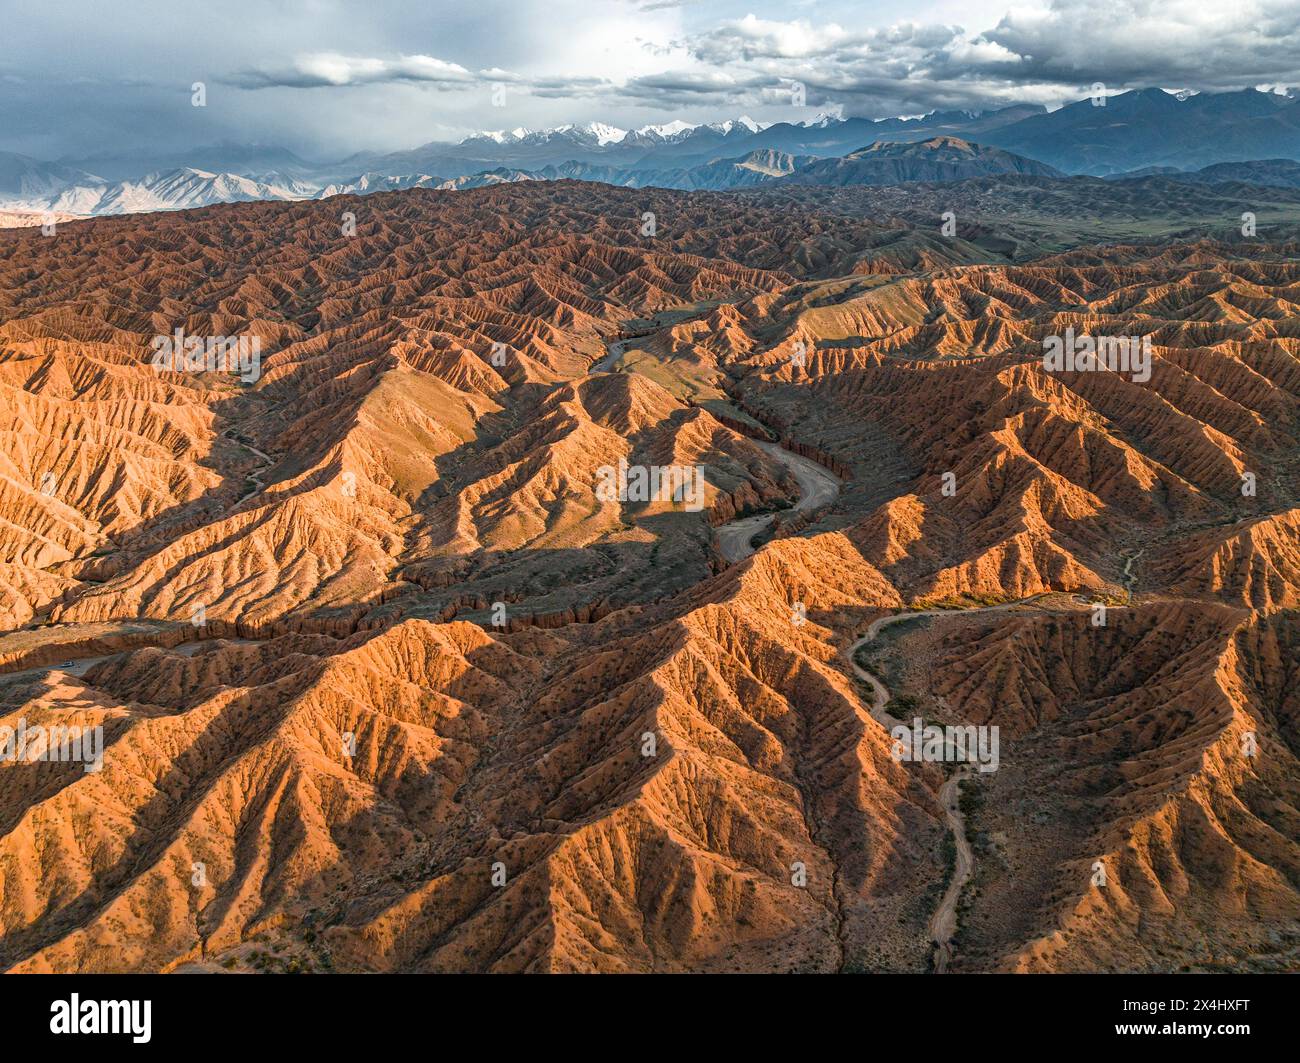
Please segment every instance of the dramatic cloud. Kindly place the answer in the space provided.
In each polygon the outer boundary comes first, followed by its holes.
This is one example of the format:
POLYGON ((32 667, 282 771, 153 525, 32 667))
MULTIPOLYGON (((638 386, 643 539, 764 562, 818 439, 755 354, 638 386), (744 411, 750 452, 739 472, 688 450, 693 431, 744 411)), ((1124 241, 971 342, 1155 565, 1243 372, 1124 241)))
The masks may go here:
POLYGON ((1016 99, 1053 105, 1077 97, 1092 83, 1103 82, 1112 90, 1150 86, 1206 88, 1289 85, 1300 82, 1300 7, 1291 0, 1250 0, 1217 6, 1198 0, 1055 0, 1016 7, 985 30, 969 30, 957 25, 905 22, 850 31, 834 21, 764 19, 751 15, 727 21, 696 35, 687 45, 695 59, 721 69, 743 63, 749 71, 798 79, 823 97, 844 103, 848 110, 872 115, 948 106, 988 106, 1016 99))
POLYGON ((394 59, 373 58, 341 55, 333 52, 296 57, 288 70, 253 70, 241 72, 229 79, 230 83, 251 88, 282 87, 300 88, 331 87, 399 81, 419 82, 450 86, 463 86, 475 80, 474 76, 462 66, 424 55, 401 56, 394 59))
POLYGON ((1121 84, 1181 84, 1228 88, 1246 87, 1263 81, 1293 84, 1300 80, 1300 6, 1292 0, 1239 0, 1233 3, 1208 3, 1203 0, 1058 0, 1045 9, 1014 9, 983 36, 1024 57, 1023 78, 1072 84, 1090 79, 1121 84))
POLYGON ((761 120, 800 120, 825 109, 875 118, 945 108, 979 109, 1019 101, 1056 105, 1085 95, 1096 81, 1113 91, 1150 86, 1212 90, 1300 85, 1300 5, 1293 0, 1240 0, 1229 5, 1193 0, 877 0, 868 10, 857 0, 482 0, 414 5, 397 0, 372 0, 364 7, 339 0, 225 0, 221 5, 143 0, 115 9, 110 19, 93 0, 7 0, 0 68, 0 148, 51 158, 140 149, 164 150, 220 141, 277 143, 318 156, 460 138, 471 131, 599 120, 623 126, 720 119, 746 112, 761 120), (207 107, 191 107, 192 83, 207 85, 207 107))

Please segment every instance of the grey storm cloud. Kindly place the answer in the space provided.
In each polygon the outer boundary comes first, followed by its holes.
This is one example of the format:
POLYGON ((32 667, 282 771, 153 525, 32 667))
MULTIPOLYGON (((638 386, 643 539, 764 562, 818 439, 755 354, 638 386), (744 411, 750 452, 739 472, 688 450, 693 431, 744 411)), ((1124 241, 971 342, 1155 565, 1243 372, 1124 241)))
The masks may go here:
POLYGON ((682 0, 437 0, 417 6, 397 0, 278 0, 226 0, 219 6, 191 0, 137 0, 106 17, 95 0, 6 0, 5 31, 0 47, 0 148, 51 158, 77 158, 112 150, 176 148, 225 141, 277 143, 320 156, 459 138, 472 130, 604 121, 624 126, 733 117, 743 111, 765 120, 790 119, 790 83, 803 84, 809 105, 873 118, 959 107, 975 109, 1021 101, 1056 105, 1081 96, 1098 80, 1114 91, 1138 87, 1216 89, 1300 84, 1300 4, 1293 0, 1240 0, 1231 4, 1179 0, 971 0, 981 14, 959 15, 951 0, 879 0, 868 9, 858 0, 682 0), (208 107, 190 107, 191 84, 208 85, 208 107))
POLYGON ((1056 0, 1044 14, 1018 10, 1007 14, 982 36, 1022 57, 1021 77, 1070 84, 1089 78, 1116 83, 1191 84, 1205 87, 1240 88, 1265 82, 1292 83, 1300 79, 1300 6, 1292 0, 1246 0, 1234 4, 1125 2, 1118 0, 1056 0))
POLYGON ((630 79, 619 91, 627 97, 650 100, 701 99, 720 101, 747 98, 747 94, 753 93, 772 83, 774 79, 753 75, 738 75, 725 71, 673 71, 630 79))
POLYGON ((411 82, 461 87, 480 79, 460 65, 425 55, 415 55, 386 58, 344 55, 336 53, 318 53, 296 57, 289 66, 269 69, 247 69, 222 79, 226 83, 249 89, 342 87, 390 82, 411 82))
POLYGON ((1018 6, 984 31, 973 32, 955 25, 911 23, 853 30, 833 21, 764 19, 752 15, 722 23, 686 43, 694 57, 722 69, 738 64, 801 80, 811 88, 846 103, 908 112, 943 106, 984 106, 1022 99, 1052 103, 1077 96, 1082 88, 1100 80, 1115 89, 1155 85, 1198 88, 1238 88, 1263 84, 1294 84, 1300 80, 1300 7, 1291 0, 1247 0, 1231 5, 1209 5, 1200 0, 1055 0, 1042 6, 1018 6))

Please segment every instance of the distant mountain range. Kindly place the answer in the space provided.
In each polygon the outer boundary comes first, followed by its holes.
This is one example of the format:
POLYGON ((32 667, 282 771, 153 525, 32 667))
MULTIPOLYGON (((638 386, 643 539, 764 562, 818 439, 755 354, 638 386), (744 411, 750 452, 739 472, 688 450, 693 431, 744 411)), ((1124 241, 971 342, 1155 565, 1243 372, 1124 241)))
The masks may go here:
POLYGON ((1169 167, 1150 167, 1139 171, 1109 176, 1108 180, 1128 180, 1151 176, 1161 176, 1177 182, 1191 184, 1221 184, 1237 182, 1258 186, 1300 188, 1300 162, 1288 159, 1266 159, 1256 161, 1236 163, 1217 163, 1195 171, 1182 171, 1169 167))
POLYGON ((1252 90, 1178 97, 1159 89, 1141 89, 1098 100, 1087 99, 1048 113, 1042 106, 1022 104, 985 112, 937 112, 918 118, 871 120, 822 114, 802 123, 761 124, 747 117, 699 125, 676 122, 627 130, 601 123, 479 132, 456 143, 431 143, 403 152, 355 154, 337 162, 313 163, 279 146, 221 145, 156 156, 99 156, 51 162, 0 152, 0 210, 16 216, 48 212, 79 216, 179 209, 246 200, 296 200, 419 187, 457 189, 524 180, 584 179, 624 186, 684 189, 737 189, 781 184, 878 185, 1008 174, 1050 177, 1083 174, 1114 179, 1160 175, 1191 183, 1243 182, 1294 187, 1300 152, 1300 99, 1252 90))
POLYGON ((1192 95, 1183 100, 1160 89, 1142 89, 1107 98, 1103 107, 1086 100, 991 131, 981 141, 1053 165, 1068 173, 1083 173, 1101 176, 1153 166, 1167 166, 1182 170, 1200 169, 1214 163, 1281 158, 1300 159, 1300 99, 1251 89, 1236 92, 1192 95))
POLYGON ((628 132, 598 123, 535 132, 522 129, 506 133, 479 133, 454 145, 433 143, 405 152, 355 155, 338 164, 342 170, 390 173, 438 173, 450 177, 466 176, 502 166, 530 170, 572 162, 595 164, 630 170, 686 170, 723 158, 736 159, 758 150, 773 150, 792 155, 840 156, 877 141, 917 141, 944 134, 970 138, 1046 111, 1040 106, 1019 105, 991 112, 936 112, 918 119, 845 119, 823 114, 802 123, 778 123, 764 127, 745 116, 732 121, 691 126, 683 123, 647 127, 628 132))
POLYGON ((726 190, 784 183, 851 185, 953 180, 993 174, 1060 176, 1059 171, 1005 151, 971 144, 951 136, 913 144, 879 143, 840 158, 823 159, 812 155, 792 155, 772 148, 758 149, 736 158, 722 158, 691 166, 658 169, 625 167, 573 160, 530 169, 504 166, 451 178, 420 173, 393 175, 371 170, 349 179, 316 185, 276 171, 252 176, 212 172, 186 167, 109 184, 90 174, 64 170, 77 182, 59 186, 56 176, 32 176, 33 160, 11 167, 22 174, 16 197, 0 200, 0 207, 15 212, 92 216, 194 208, 223 202, 320 199, 342 194, 365 194, 419 187, 454 190, 521 181, 579 179, 627 187, 726 190))
POLYGON ((821 159, 800 167, 783 178, 788 183, 841 186, 898 184, 920 181, 953 181, 972 177, 1005 174, 1057 177, 1065 176, 1055 168, 1003 150, 971 143, 952 136, 942 136, 916 143, 877 142, 839 158, 821 159))

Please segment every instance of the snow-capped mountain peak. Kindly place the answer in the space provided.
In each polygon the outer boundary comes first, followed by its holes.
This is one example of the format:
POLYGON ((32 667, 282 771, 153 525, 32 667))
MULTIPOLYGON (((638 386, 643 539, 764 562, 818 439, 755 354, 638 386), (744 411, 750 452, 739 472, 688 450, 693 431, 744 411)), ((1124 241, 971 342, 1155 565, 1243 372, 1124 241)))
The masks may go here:
POLYGON ((738 119, 708 124, 707 128, 718 131, 725 135, 729 135, 734 131, 741 131, 749 133, 755 133, 766 127, 746 116, 742 116, 738 119))
POLYGON ((664 140, 668 140, 678 136, 685 132, 698 128, 699 126, 679 120, 675 120, 669 123, 656 125, 646 125, 635 131, 640 135, 657 137, 664 140))
POLYGON ((598 147, 649 142, 664 143, 678 141, 704 128, 727 136, 734 133, 757 133, 768 126, 747 116, 742 116, 736 119, 704 124, 677 120, 661 124, 647 125, 631 131, 604 122, 594 121, 579 125, 569 124, 538 130, 522 127, 509 131, 479 131, 459 142, 466 145, 487 140, 500 145, 522 144, 541 145, 560 138, 593 144, 598 147))
POLYGON ((534 134, 532 130, 521 126, 509 131, 501 130, 490 130, 477 132, 459 142, 466 144, 481 140, 489 140, 501 145, 519 142, 534 134))
POLYGON ((835 113, 821 112, 814 118, 801 123, 804 128, 825 128, 840 124, 843 120, 841 113, 835 113))
POLYGON ((627 134, 627 130, 603 123, 597 122, 591 122, 579 127, 581 131, 589 133, 596 137, 598 144, 602 146, 622 142, 627 134))

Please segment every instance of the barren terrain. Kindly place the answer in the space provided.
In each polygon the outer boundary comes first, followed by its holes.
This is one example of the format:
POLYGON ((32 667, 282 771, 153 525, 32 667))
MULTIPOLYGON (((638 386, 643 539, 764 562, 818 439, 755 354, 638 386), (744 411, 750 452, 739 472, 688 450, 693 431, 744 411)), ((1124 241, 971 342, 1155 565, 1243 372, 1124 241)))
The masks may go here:
MULTIPOLYGON (((0 762, 0 969, 19 971, 1093 971, 1294 969, 1300 934, 1300 261, 1284 223, 1254 239, 1187 231, 1126 186, 1070 236, 1071 212, 1027 178, 1000 197, 966 181, 973 225, 945 237, 923 187, 895 212, 896 189, 689 193, 562 182, 227 206, 0 231, 0 724, 103 726, 103 770, 52 761, 0 762), (896 759, 888 727, 913 716, 1000 728, 1000 766, 990 773, 896 759), (258 337, 258 377, 153 369, 150 342, 180 329, 192 336, 258 337), (1149 338, 1151 375, 1045 369, 1043 339, 1065 332, 1149 338), (601 496, 603 468, 702 468, 702 503, 601 496)), ((1216 212, 1230 194, 1213 185, 1179 208, 1216 212)))

